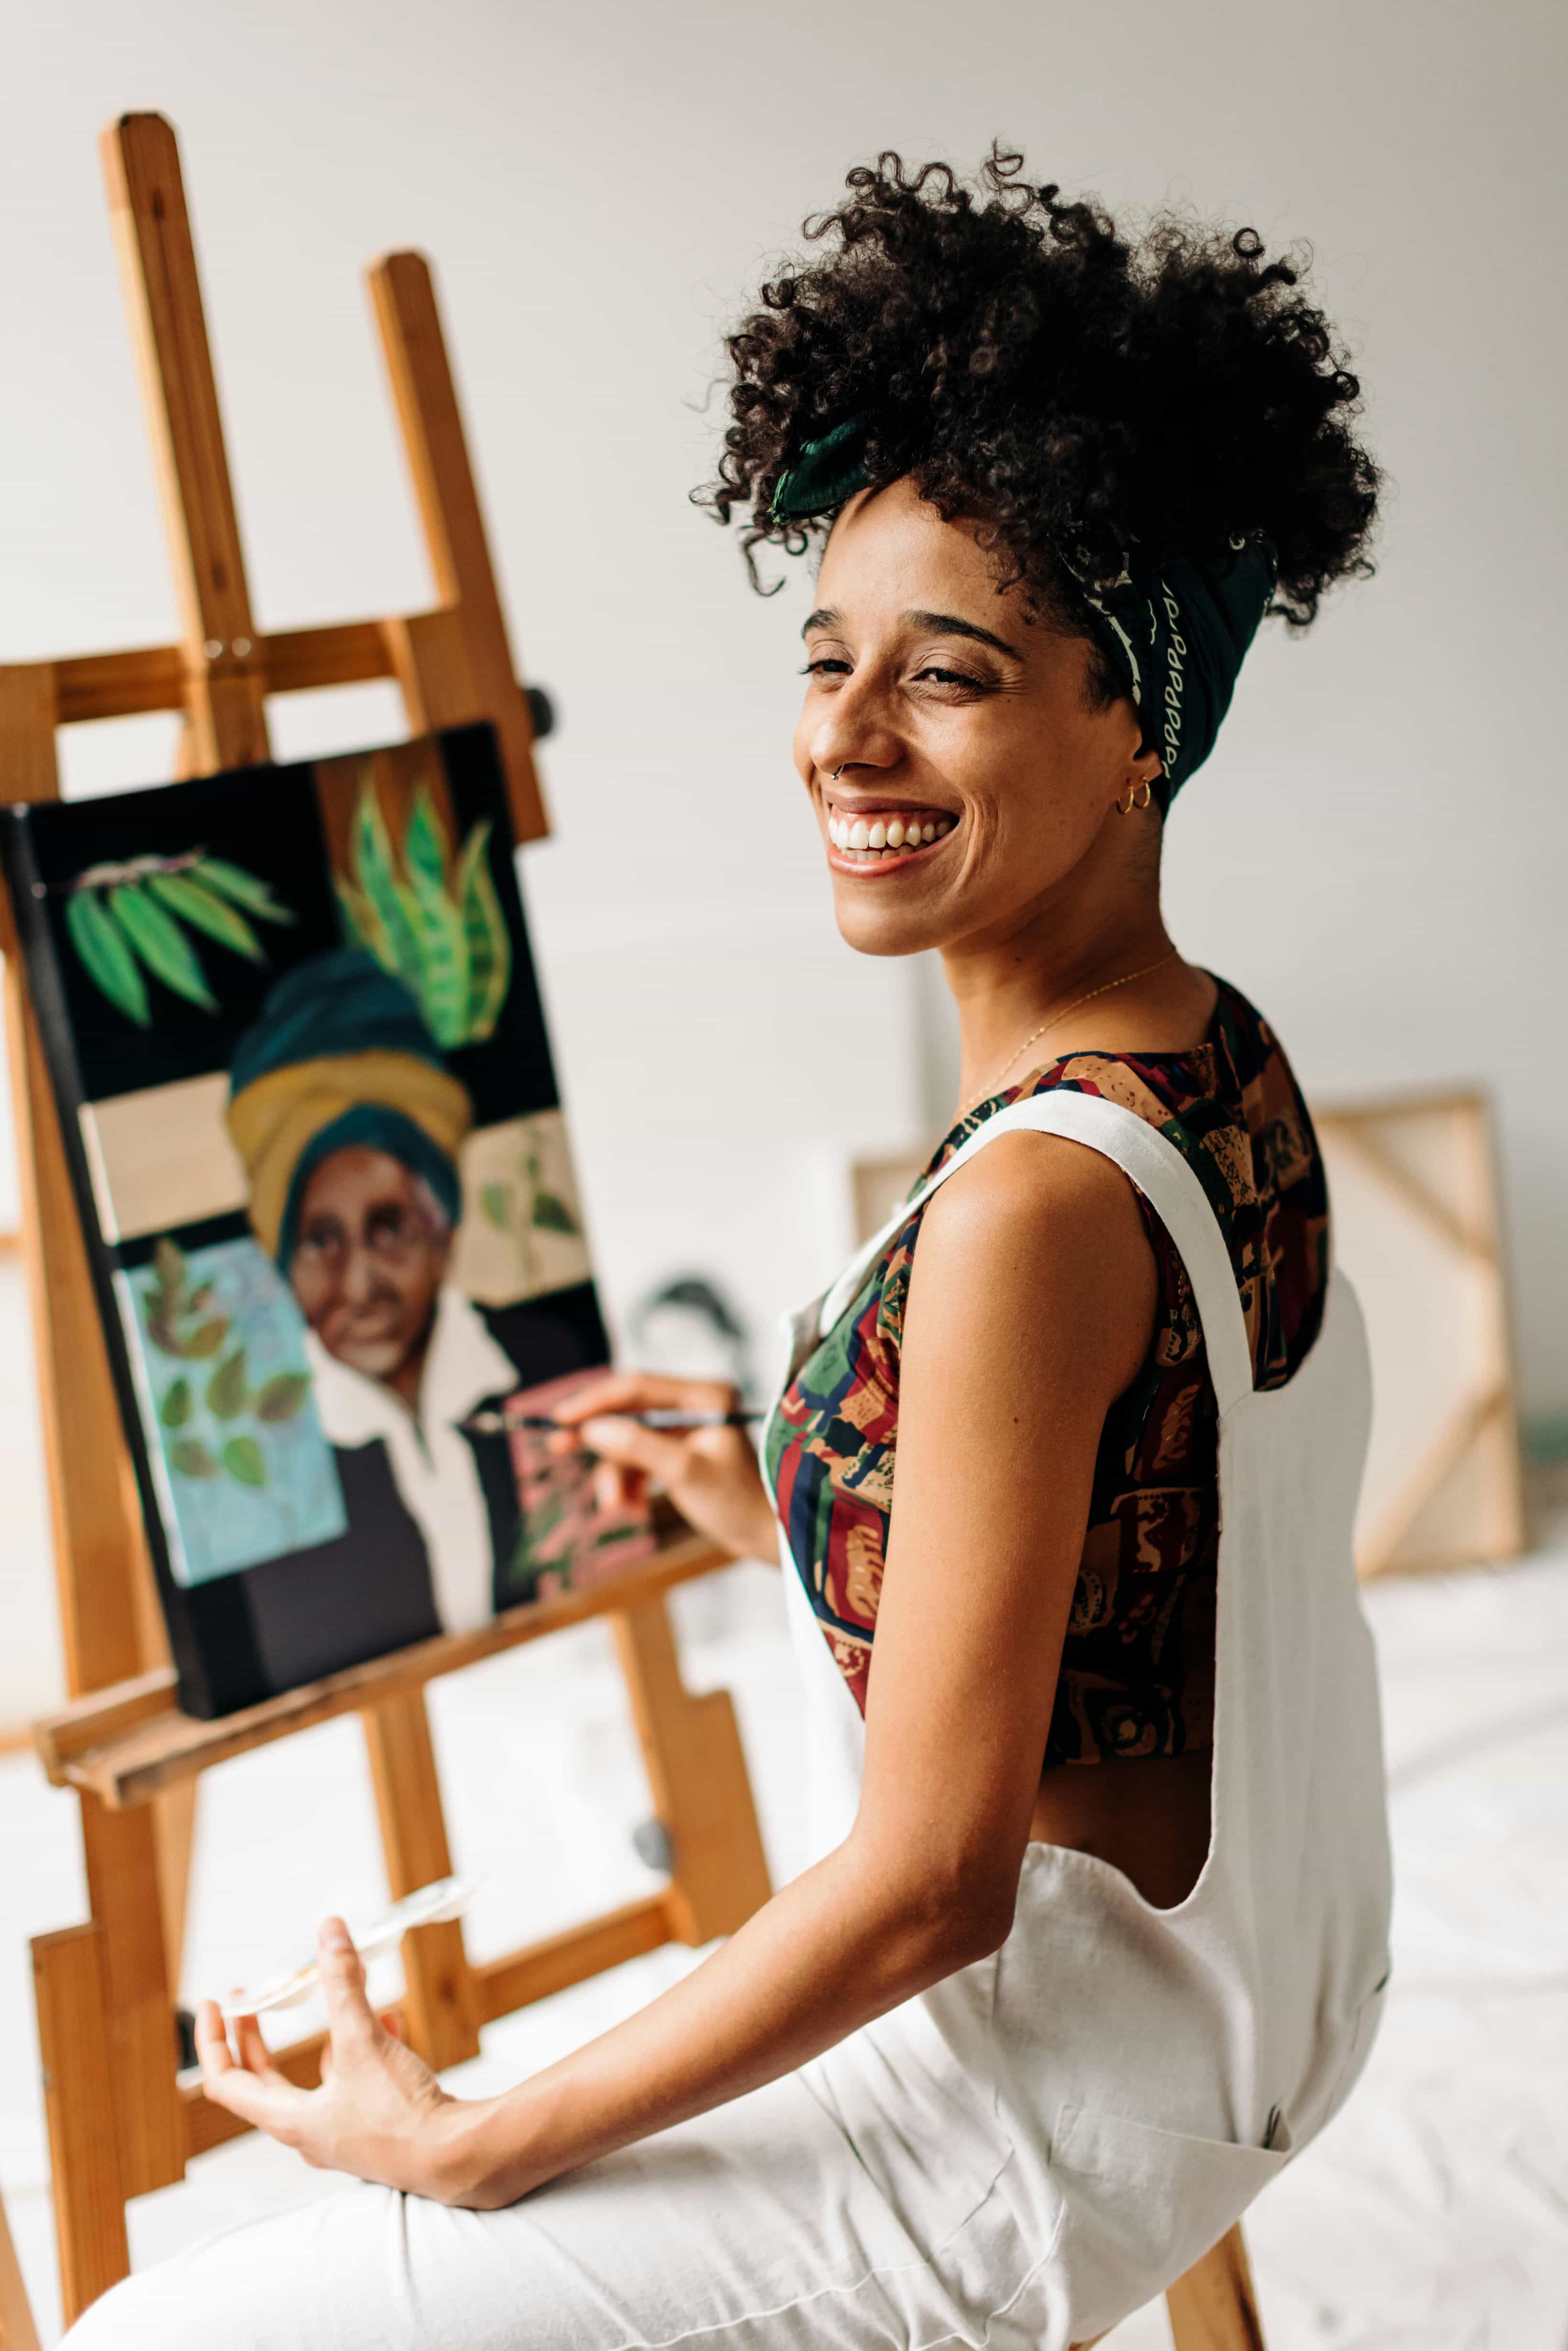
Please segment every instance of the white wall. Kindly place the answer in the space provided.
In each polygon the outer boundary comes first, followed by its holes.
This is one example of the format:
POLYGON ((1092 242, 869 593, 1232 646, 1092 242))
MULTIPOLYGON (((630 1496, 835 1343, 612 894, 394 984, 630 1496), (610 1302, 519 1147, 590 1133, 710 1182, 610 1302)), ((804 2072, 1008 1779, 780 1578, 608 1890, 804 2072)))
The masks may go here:
MULTIPOLYGON (((617 1301, 676 1262, 727 1270, 758 1317, 817 1271, 833 1241, 813 1173, 831 1143, 899 1144, 929 1119, 930 998, 904 969, 855 962, 836 941, 788 755, 803 582, 767 603, 745 590, 734 542, 685 503, 709 462, 716 417, 700 413, 719 326, 806 210, 831 200, 846 163, 885 142, 972 162, 997 131, 1025 145, 1035 172, 1118 203, 1180 196, 1316 244, 1322 293, 1361 354, 1377 445, 1395 479, 1377 580, 1345 592, 1304 644, 1267 640, 1252 656, 1219 752, 1177 809, 1168 862, 1176 935, 1260 1000, 1319 1092, 1480 1078, 1501 1106, 1527 1396, 1539 1408, 1568 1402, 1568 1255, 1560 1239, 1568 1092, 1554 1078, 1567 807, 1552 691, 1564 637, 1561 123, 1567 18, 1547 0, 1250 5, 861 0, 853 9, 545 0, 55 1, 12 16, 1 179, 0 654, 11 659, 155 639, 173 627, 155 507, 92 145, 99 125, 125 108, 160 107, 182 131, 258 618, 267 627, 420 604, 430 596, 357 272, 378 249, 417 243, 436 258, 520 656, 565 713, 544 762, 559 833, 526 867, 607 1285, 617 1301)), ((343 747, 396 726, 390 689, 275 707, 281 752, 343 747)), ((159 776, 169 730, 156 719, 70 741, 67 773, 78 789, 159 776)))

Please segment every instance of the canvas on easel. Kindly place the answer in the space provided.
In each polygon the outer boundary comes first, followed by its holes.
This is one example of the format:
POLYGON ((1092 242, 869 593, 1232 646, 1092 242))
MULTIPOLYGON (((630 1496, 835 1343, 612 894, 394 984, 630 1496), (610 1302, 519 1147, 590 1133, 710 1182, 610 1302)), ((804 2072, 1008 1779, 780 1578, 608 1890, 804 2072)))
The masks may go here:
POLYGON ((609 1356, 513 862, 505 786, 491 729, 480 725, 369 754, 5 812, 0 835, 104 1318, 185 1710, 218 1716, 416 1640, 472 1629, 500 1611, 652 1552, 648 1514, 598 1507, 590 1463, 508 1424, 550 1405, 609 1356))

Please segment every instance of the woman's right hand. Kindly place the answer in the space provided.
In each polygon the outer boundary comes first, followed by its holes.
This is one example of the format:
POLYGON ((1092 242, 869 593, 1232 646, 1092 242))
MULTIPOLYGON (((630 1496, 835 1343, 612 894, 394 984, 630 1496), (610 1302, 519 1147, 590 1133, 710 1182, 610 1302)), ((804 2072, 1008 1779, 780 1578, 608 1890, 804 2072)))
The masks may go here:
POLYGON ((601 1458, 601 1499, 607 1507, 642 1500, 651 1481, 659 1482, 690 1524, 739 1557, 778 1562, 778 1530, 753 1447, 743 1426, 712 1426, 685 1432, 647 1428, 631 1416, 652 1409, 673 1409, 694 1414, 725 1414, 737 1409, 738 1393, 726 1383, 632 1373, 608 1374, 580 1388, 555 1408, 563 1433, 549 1441, 559 1451, 580 1444, 601 1458))

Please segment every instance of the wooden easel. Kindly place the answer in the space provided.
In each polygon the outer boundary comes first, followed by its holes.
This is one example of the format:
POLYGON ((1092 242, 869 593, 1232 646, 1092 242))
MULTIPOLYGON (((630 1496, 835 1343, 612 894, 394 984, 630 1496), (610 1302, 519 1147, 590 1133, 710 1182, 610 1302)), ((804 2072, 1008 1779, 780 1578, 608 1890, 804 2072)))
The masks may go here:
MULTIPOLYGON (((37 1730, 50 1779, 79 1792, 90 1913, 89 1922, 37 1938, 32 1947, 67 2323, 128 2271, 125 2201, 181 2179, 188 2158, 239 2133, 239 2122, 176 2078, 174 2011, 196 1779, 212 1764, 350 1709, 364 1721, 390 1888, 397 1897, 452 1866, 423 1690, 429 1679, 591 1614, 610 1615, 659 1817, 674 1853, 669 1882, 643 1900, 476 1968, 455 1923, 419 1928, 403 1940, 407 2032, 431 2064, 444 2068, 477 2053, 482 2023, 673 1938, 694 1944, 735 1929, 770 1891, 729 1696, 684 1688, 663 1593, 727 1563, 726 1553, 686 1534, 614 1584, 512 1612, 478 1633, 428 1642, 214 1723, 175 1712, 172 1674, 54 1102, 2 886, 7 1020, 60 1605, 72 1705, 37 1730)), ((267 761, 267 695, 391 675, 399 683, 413 733, 487 717, 497 729, 519 842, 548 831, 531 756, 530 714, 509 650, 428 265, 413 252, 382 258, 368 277, 440 601, 429 611, 262 636, 252 620, 175 138, 169 123, 152 114, 126 116, 106 131, 101 146, 180 599, 177 644, 0 667, 0 778, 11 800, 57 797, 57 726, 160 708, 183 713, 181 775, 267 761)), ((284 2070, 303 2085, 318 2078, 319 2041, 282 2052, 284 2070)))

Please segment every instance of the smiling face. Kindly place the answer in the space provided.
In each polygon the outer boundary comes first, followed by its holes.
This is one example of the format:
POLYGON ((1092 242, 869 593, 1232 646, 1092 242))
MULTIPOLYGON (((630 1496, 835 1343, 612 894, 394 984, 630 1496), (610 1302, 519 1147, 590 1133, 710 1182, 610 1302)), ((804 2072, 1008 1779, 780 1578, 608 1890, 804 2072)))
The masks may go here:
POLYGON ((994 946, 1020 936, 1071 903, 1105 902, 1148 885, 1151 857, 1157 865, 1158 816, 1125 822, 1114 814, 1117 799, 1159 772, 1158 753, 1143 751, 1140 720, 1130 698, 1092 708, 1093 648, 1043 621, 1030 622, 1018 589, 998 592, 972 525, 944 522, 906 480, 855 497, 835 522, 820 569, 817 609, 805 627, 809 683, 795 739, 796 764, 817 809, 843 937, 860 951, 885 955, 994 946))
POLYGON ((301 1200, 297 1241, 288 1270, 290 1283, 306 1319, 329 1353, 362 1374, 392 1387, 411 1404, 415 1401, 439 1290, 451 1250, 451 1228, 427 1184, 395 1156, 358 1144, 330 1153, 308 1176, 301 1200))

